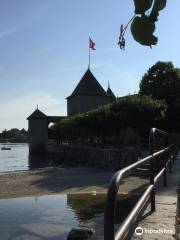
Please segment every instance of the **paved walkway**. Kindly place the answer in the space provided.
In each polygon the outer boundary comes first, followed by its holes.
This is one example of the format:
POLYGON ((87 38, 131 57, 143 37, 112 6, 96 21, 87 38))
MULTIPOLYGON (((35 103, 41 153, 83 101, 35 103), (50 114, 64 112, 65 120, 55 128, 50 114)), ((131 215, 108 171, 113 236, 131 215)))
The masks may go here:
POLYGON ((175 220, 176 206, 177 196, 176 189, 177 189, 179 185, 180 175, 180 152, 179 152, 174 165, 173 166, 172 171, 173 172, 168 174, 167 183, 168 187, 166 188, 162 187, 162 179, 159 180, 159 183, 156 190, 156 210, 154 213, 150 213, 150 205, 148 205, 148 207, 141 217, 137 220, 139 220, 138 228, 139 227, 143 229, 143 233, 140 235, 136 235, 138 234, 134 233, 132 238, 130 239, 137 240, 141 240, 139 239, 148 240, 161 240, 161 239, 165 240, 169 240, 174 239, 175 229, 175 220))

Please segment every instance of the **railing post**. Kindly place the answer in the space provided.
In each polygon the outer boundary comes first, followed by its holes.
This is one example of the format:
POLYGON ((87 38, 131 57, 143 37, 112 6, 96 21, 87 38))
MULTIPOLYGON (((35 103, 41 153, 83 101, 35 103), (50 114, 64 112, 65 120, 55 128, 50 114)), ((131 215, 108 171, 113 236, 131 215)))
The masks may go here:
POLYGON ((107 200, 105 205, 104 220, 104 240, 114 240, 115 238, 114 226, 115 222, 115 216, 116 200, 118 189, 119 184, 117 176, 119 175, 119 179, 122 177, 118 174, 120 173, 118 171, 113 177, 111 180, 109 190, 108 188, 107 196, 107 200))
POLYGON ((168 147, 169 145, 169 135, 166 135, 166 140, 165 147, 168 147))
MULTIPOLYGON (((169 173, 172 173, 172 165, 171 161, 172 161, 170 158, 169 167, 169 173)), ((171 156, 169 157, 171 158, 171 156)))
POLYGON ((173 154, 173 160, 172 162, 174 165, 175 161, 175 160, 177 156, 177 148, 176 148, 174 153, 173 154))
MULTIPOLYGON (((154 185, 154 163, 153 158, 150 162, 150 184, 153 185, 154 185)), ((151 211, 155 211, 156 210, 155 207, 155 190, 153 187, 153 190, 151 192, 151 211)))
POLYGON ((163 174, 163 177, 164 187, 167 187, 167 183, 166 179, 167 173, 166 167, 165 165, 165 170, 163 174))
MULTIPOLYGON (((165 152, 165 156, 163 157, 164 159, 164 164, 163 162, 164 166, 164 170, 165 168, 163 175, 163 186, 166 187, 167 187, 167 165, 168 157, 168 153, 165 152)), ((167 148, 167 145, 166 146, 167 148)))
POLYGON ((176 151, 173 155, 173 160, 172 161, 173 165, 174 165, 176 153, 176 151))
MULTIPOLYGON (((151 129, 149 140, 149 149, 150 155, 153 155, 154 153, 154 130, 156 129, 152 128, 154 129, 151 129)), ((154 185, 154 159, 153 157, 150 161, 150 185, 154 185)), ((152 189, 150 198, 151 202, 151 211, 155 211, 156 210, 155 207, 155 190, 153 187, 153 191, 152 189)))

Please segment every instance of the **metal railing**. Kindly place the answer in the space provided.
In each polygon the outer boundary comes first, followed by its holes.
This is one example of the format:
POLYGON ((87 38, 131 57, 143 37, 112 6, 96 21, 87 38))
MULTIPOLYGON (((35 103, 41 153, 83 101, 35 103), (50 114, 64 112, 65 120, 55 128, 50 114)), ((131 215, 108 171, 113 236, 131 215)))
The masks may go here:
POLYGON ((128 232, 131 225, 137 217, 149 198, 151 203, 151 210, 155 212, 155 185, 163 173, 164 175, 163 179, 164 181, 164 186, 168 185, 166 181, 167 173, 167 169, 169 166, 169 172, 171 172, 172 163, 173 163, 176 156, 177 152, 176 144, 173 144, 155 153, 154 152, 155 135, 158 134, 165 136, 165 144, 168 145, 168 133, 165 132, 158 129, 153 128, 150 132, 149 141, 149 146, 150 156, 140 160, 124 168, 116 173, 111 180, 110 185, 108 190, 104 216, 104 240, 119 240, 124 239, 128 232), (150 163, 150 183, 148 187, 136 204, 119 229, 115 233, 114 226, 115 222, 116 200, 118 193, 120 185, 120 181, 125 177, 132 173, 132 172, 145 163, 150 163), (159 159, 159 158, 163 159, 163 166, 160 170, 156 176, 155 175, 154 166, 155 160, 159 159))

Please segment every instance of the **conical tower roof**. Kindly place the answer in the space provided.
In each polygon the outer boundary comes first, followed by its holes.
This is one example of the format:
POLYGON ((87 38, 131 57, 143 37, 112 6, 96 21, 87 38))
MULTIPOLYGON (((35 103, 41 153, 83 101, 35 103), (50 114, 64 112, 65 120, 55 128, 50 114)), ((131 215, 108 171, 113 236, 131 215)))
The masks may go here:
POLYGON ((112 98, 116 98, 110 87, 110 84, 108 80, 108 88, 106 93, 108 94, 106 95, 112 98))
POLYGON ((94 76, 90 70, 89 68, 85 73, 84 75, 78 84, 73 92, 67 99, 78 95, 90 95, 99 96, 103 96, 107 97, 107 93, 106 92, 99 83, 94 76))
POLYGON ((42 112, 38 109, 36 109, 27 119, 27 120, 32 119, 44 119, 48 117, 42 112))
POLYGON ((111 97, 116 98, 110 87, 108 87, 107 92, 107 96, 111 97))

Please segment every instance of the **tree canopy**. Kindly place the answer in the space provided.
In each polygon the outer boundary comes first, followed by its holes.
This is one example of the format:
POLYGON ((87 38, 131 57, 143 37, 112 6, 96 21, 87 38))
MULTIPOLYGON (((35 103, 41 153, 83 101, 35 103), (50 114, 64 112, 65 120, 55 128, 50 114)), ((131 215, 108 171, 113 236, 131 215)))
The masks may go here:
POLYGON ((173 67, 175 66, 171 63, 173 62, 163 62, 159 61, 151 67, 149 69, 142 78, 141 82, 140 83, 140 89, 139 93, 142 95, 147 95, 151 96, 155 99, 160 99, 165 100, 168 105, 173 105, 178 102, 180 102, 180 69, 173 67))
POLYGON ((141 82, 140 83, 140 89, 139 94, 142 95, 146 95, 150 96, 154 99, 165 100, 165 101, 167 105, 167 110, 163 123, 164 124, 160 126, 168 131, 171 131, 180 132, 180 70, 179 68, 175 68, 172 62, 161 62, 159 61, 151 67, 149 69, 142 78, 141 82))

